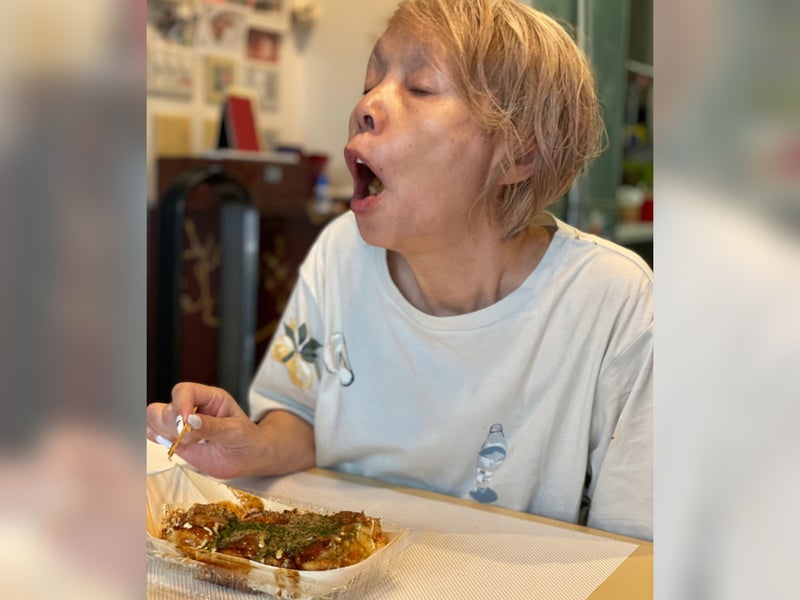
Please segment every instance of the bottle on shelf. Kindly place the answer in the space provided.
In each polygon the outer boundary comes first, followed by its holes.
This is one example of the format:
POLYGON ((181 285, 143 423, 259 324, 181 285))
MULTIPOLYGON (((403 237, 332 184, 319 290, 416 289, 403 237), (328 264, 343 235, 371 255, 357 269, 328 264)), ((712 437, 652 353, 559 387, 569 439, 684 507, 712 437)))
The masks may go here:
POLYGON ((328 178, 323 172, 317 176, 314 187, 314 210, 319 214, 330 214, 333 210, 333 202, 330 189, 330 183, 328 178))

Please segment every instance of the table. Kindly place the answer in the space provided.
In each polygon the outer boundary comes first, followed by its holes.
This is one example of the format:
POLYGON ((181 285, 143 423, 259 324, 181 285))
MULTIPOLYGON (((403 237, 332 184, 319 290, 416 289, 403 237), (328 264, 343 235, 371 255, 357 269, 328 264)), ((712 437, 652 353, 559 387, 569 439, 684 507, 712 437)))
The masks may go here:
POLYGON ((546 518, 497 506, 488 505, 433 492, 396 485, 325 469, 313 468, 306 473, 374 488, 381 488, 446 504, 463 506, 471 510, 480 510, 587 534, 637 544, 636 549, 632 553, 588 598, 592 600, 643 600, 653 597, 653 543, 582 526, 546 518))
MULTIPOLYGON (((362 510, 410 529, 415 536, 393 566, 386 584, 375 586, 363 600, 389 600, 465 598, 525 598, 613 600, 641 600, 653 597, 653 547, 652 543, 493 506, 318 468, 282 477, 236 479, 230 485, 258 491, 265 496, 294 499, 297 503, 347 510, 362 510)), ((148 471, 174 466, 166 461, 166 450, 148 441, 148 471)), ((165 596, 152 595, 157 600, 165 596)))

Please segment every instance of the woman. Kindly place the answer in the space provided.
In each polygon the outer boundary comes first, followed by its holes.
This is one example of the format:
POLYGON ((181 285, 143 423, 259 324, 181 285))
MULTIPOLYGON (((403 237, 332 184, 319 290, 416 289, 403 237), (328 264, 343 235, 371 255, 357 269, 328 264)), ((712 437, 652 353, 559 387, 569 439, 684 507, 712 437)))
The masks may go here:
POLYGON ((639 257, 604 240, 583 233, 553 218, 543 210, 567 191, 587 160, 597 153, 601 132, 594 84, 584 56, 558 23, 512 0, 410 0, 401 4, 369 57, 363 97, 351 115, 345 157, 355 183, 351 210, 326 228, 306 258, 282 322, 255 377, 250 393, 251 421, 225 391, 185 382, 175 387, 171 403, 148 406, 148 437, 169 443, 187 418, 194 428, 179 445, 178 454, 213 476, 275 475, 317 465, 447 493, 644 538, 652 538, 652 273, 639 257))

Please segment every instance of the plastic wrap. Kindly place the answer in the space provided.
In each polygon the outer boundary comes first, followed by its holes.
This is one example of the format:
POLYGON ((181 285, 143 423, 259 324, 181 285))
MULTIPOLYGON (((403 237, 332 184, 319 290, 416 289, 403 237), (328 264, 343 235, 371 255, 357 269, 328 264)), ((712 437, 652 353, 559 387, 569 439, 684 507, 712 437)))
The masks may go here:
MULTIPOLYGON (((216 553, 208 553, 202 561, 189 558, 175 546, 160 537, 165 507, 186 509, 195 503, 208 503, 226 501, 238 502, 231 486, 183 467, 176 468, 147 476, 147 550, 150 597, 157 598, 231 598, 254 593, 267 594, 277 598, 290 600, 355 598, 379 577, 386 574, 388 568, 409 538, 407 531, 382 522, 383 531, 387 538, 387 544, 359 563, 347 567, 322 571, 306 571, 274 567, 237 557, 216 553), (215 590, 209 583, 225 588, 215 590)), ((320 512, 333 512, 328 509, 300 505, 289 500, 262 496, 251 490, 242 490, 263 499, 265 509, 278 511, 296 509, 320 512)))

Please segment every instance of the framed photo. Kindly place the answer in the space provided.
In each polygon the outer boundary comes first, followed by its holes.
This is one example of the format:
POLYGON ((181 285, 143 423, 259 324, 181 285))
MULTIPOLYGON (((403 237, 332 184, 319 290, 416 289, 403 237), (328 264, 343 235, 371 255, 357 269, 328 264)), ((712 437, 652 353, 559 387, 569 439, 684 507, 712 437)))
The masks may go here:
POLYGON ((180 46, 164 44, 149 44, 147 51, 147 87, 148 93, 173 97, 177 99, 190 99, 194 93, 195 75, 195 57, 191 51, 180 46))
POLYGON ((194 41, 195 28, 196 20, 192 0, 148 0, 146 6, 148 45, 157 41, 184 46, 191 46, 194 41))
POLYGON ((205 98, 207 103, 214 104, 220 104, 224 99, 228 88, 235 84, 235 69, 236 63, 234 59, 229 57, 209 55, 205 59, 205 98))
POLYGON ((269 63, 277 64, 279 60, 279 51, 281 36, 277 33, 254 28, 249 28, 247 36, 246 55, 249 59, 261 61, 269 63))
POLYGON ((248 9, 230 4, 207 4, 202 6, 199 15, 199 22, 197 34, 197 47, 210 52, 237 55, 241 55, 245 46, 247 30, 248 9))
POLYGON ((256 93, 259 110, 263 112, 277 112, 280 108, 280 74, 278 68, 272 68, 250 63, 246 68, 245 81, 245 85, 256 93))

